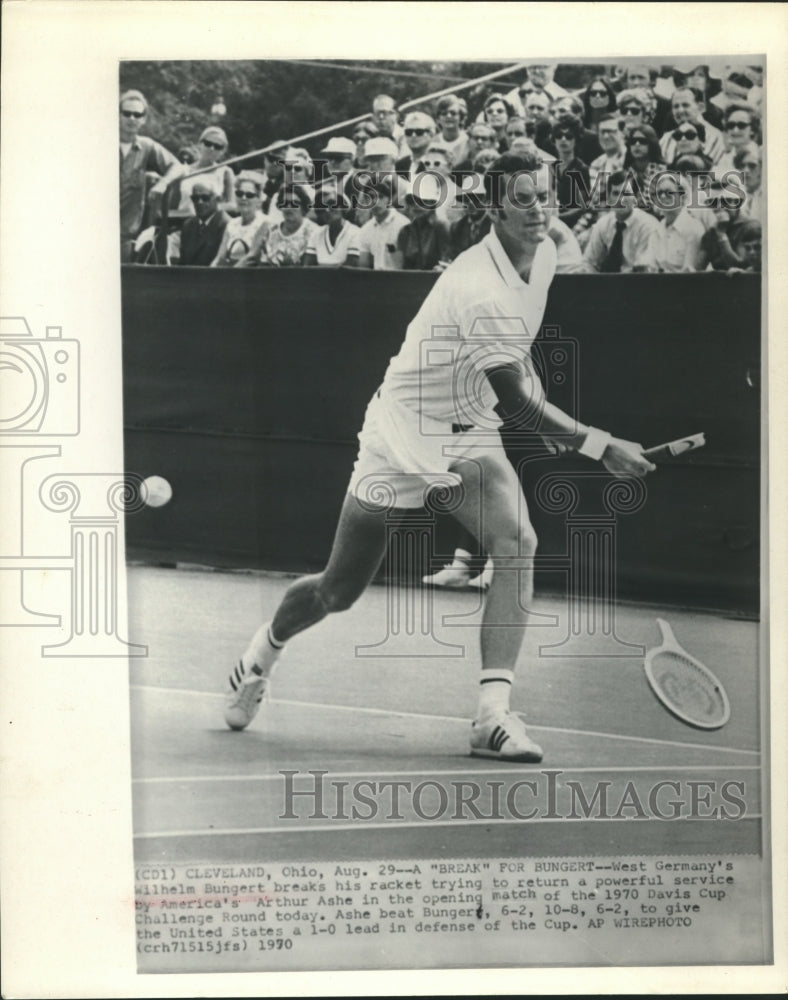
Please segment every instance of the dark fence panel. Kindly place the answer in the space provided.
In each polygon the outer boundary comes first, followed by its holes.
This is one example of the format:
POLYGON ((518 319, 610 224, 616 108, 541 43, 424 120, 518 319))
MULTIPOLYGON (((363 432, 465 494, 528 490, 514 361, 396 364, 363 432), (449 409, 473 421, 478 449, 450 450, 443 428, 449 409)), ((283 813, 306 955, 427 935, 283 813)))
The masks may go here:
MULTIPOLYGON (((128 554, 229 566, 301 569, 320 567, 327 553, 352 464, 366 404, 435 278, 434 274, 320 270, 264 270, 174 269, 127 266, 122 273, 126 465, 129 472, 165 475, 175 493, 169 506, 136 514, 127 520, 128 554)), ((624 597, 756 611, 759 603, 760 281, 756 276, 697 275, 557 276, 551 292, 540 351, 551 400, 567 407, 577 406, 581 419, 648 445, 705 430, 708 447, 665 466, 648 479, 648 499, 641 511, 618 519, 617 562, 619 593, 624 597)), ((543 556, 565 552, 566 517, 541 510, 534 497, 535 485, 543 475, 593 470, 583 458, 535 458, 514 442, 509 453, 520 464, 543 556)), ((450 524, 440 523, 435 556, 438 562, 453 549, 450 524)), ((599 484, 580 491, 591 514, 599 498, 599 484)), ((555 571, 537 577, 543 586, 560 586, 563 576, 555 571)))

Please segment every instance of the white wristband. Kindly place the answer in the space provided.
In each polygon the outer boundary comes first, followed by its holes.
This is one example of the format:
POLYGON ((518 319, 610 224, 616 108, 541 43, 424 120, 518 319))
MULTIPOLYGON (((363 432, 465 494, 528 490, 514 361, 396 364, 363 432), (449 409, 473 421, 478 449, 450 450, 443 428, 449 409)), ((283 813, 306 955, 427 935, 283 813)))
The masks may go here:
POLYGON ((596 428, 590 427, 587 435, 583 444, 578 450, 579 453, 594 460, 600 461, 612 436, 612 435, 596 428))

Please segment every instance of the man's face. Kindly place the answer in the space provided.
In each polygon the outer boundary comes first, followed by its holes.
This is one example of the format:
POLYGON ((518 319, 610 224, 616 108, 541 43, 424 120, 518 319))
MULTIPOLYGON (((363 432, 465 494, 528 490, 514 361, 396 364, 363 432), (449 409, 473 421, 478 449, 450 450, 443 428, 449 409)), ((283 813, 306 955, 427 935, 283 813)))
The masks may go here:
POLYGON ((192 193, 191 198, 196 215, 199 219, 204 220, 208 218, 216 211, 218 200, 217 193, 206 186, 199 184, 195 184, 192 193))
POLYGON ((373 104, 372 118, 381 135, 391 136, 397 123, 397 114, 394 102, 389 98, 377 99, 373 104))
POLYGON ((471 146, 475 154, 483 149, 492 149, 495 145, 495 134, 488 126, 474 125, 470 132, 471 146))
POLYGON ((618 221, 625 221, 631 216, 633 211, 636 206, 636 197, 629 189, 627 185, 619 185, 611 187, 608 196, 608 201, 612 207, 612 211, 618 221))
POLYGON ((353 158, 351 154, 333 153, 327 155, 327 165, 328 173, 333 176, 339 176, 346 174, 352 170, 352 160, 353 158))
POLYGON ((757 189, 761 182, 761 163, 759 158, 754 154, 748 153, 744 158, 739 169, 742 180, 749 193, 757 189))
POLYGON ((511 146, 513 140, 519 137, 526 136, 526 131, 525 122, 522 120, 510 120, 507 124, 505 132, 507 138, 511 146))
POLYGON ((427 121, 419 116, 413 116, 406 118, 404 125, 405 140, 412 155, 415 159, 419 159, 428 146, 433 136, 433 130, 427 121))
POLYGON ((761 263, 762 245, 762 241, 761 237, 754 236, 754 237, 741 241, 739 245, 739 250, 744 259, 746 266, 753 266, 760 268, 761 263))
POLYGON ((450 167, 449 162, 445 154, 437 150, 433 149, 423 157, 422 162, 427 169, 444 176, 449 176, 450 172, 450 167))
POLYGON ((125 141, 133 141, 145 121, 147 115, 145 104, 137 98, 128 98, 121 103, 119 118, 121 139, 125 141))
POLYGON ((674 176, 661 176, 657 182, 654 192, 654 202, 657 209, 662 214, 668 217, 675 217, 681 209, 683 192, 679 182, 674 176))
POLYGON ((284 168, 283 152, 281 149, 271 151, 265 155, 265 170, 266 174, 271 180, 276 180, 283 176, 284 168))
POLYGON ((459 133, 461 118, 461 110, 458 104, 452 104, 438 114, 438 122, 440 126, 442 134, 449 139, 455 138, 459 133))
POLYGON ((369 155, 366 157, 365 164, 368 170, 376 173, 381 172, 391 172, 395 169, 393 156, 389 155, 379 154, 377 155, 369 155))
POLYGON ((504 181, 504 188, 502 196, 502 209, 495 212, 496 225, 504 233, 518 243, 526 245, 535 245, 547 238, 547 215, 540 197, 539 184, 539 171, 535 177, 527 173, 505 176, 504 181))
POLYGON ((391 204, 391 197, 384 192, 373 192, 374 201, 371 207, 372 216, 379 221, 385 219, 389 211, 391 204))
POLYGON ((650 75, 646 67, 638 66, 633 66, 628 69, 626 79, 626 84, 628 89, 639 88, 649 89, 651 84, 650 75))
POLYGON ((673 95, 671 103, 673 117, 677 124, 685 122, 696 122, 700 116, 700 109, 693 95, 687 91, 679 91, 673 95))
POLYGON ((526 99, 525 105, 526 119, 532 122, 536 122, 548 117, 548 110, 550 106, 550 101, 545 95, 537 94, 531 94, 526 99))
POLYGON ((742 147, 753 140, 753 133, 750 115, 745 111, 741 111, 735 110, 725 122, 725 130, 729 143, 734 149, 742 147))
POLYGON ((557 122, 571 114, 577 114, 577 111, 573 107, 572 99, 564 98, 563 99, 556 101, 553 106, 553 114, 557 122))
POLYGON ((552 68, 548 65, 545 64, 541 65, 535 65, 528 68, 528 78, 536 90, 541 90, 551 82, 552 78, 552 68))
POLYGON ((610 155, 620 151, 622 144, 621 134, 616 121, 602 121, 599 126, 599 141, 605 154, 610 155))
POLYGON ((575 146, 575 139, 570 132, 558 130, 554 135, 554 142, 560 158, 564 161, 571 158, 574 154, 575 146))

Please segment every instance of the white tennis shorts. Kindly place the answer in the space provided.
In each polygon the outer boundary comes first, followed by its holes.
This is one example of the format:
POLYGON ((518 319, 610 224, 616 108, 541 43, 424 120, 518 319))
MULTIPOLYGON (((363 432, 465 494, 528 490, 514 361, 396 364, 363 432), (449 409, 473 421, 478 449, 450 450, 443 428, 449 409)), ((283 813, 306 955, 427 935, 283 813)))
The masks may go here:
POLYGON ((427 417, 398 403, 384 387, 371 398, 359 438, 359 450, 347 490, 367 509, 395 507, 400 508, 422 508, 429 490, 450 488, 460 485, 460 477, 452 470, 460 460, 477 458, 484 454, 495 454, 506 459, 499 432, 466 427, 458 430, 455 425, 427 417))

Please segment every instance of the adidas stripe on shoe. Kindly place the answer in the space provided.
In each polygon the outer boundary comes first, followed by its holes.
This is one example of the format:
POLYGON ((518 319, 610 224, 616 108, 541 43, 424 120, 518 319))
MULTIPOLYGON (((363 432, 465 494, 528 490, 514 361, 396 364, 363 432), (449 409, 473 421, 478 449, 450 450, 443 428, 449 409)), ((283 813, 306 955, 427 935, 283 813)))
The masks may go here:
POLYGON ((475 720, 472 725, 470 741, 470 755, 514 762, 541 762, 543 755, 542 748, 529 737, 525 726, 520 717, 511 713, 502 713, 483 720, 475 720))
POLYGON ((229 676, 229 688, 225 697, 224 717, 227 724, 232 730, 242 730, 248 726, 258 712, 261 704, 270 692, 269 680, 253 671, 247 671, 241 660, 229 676))

